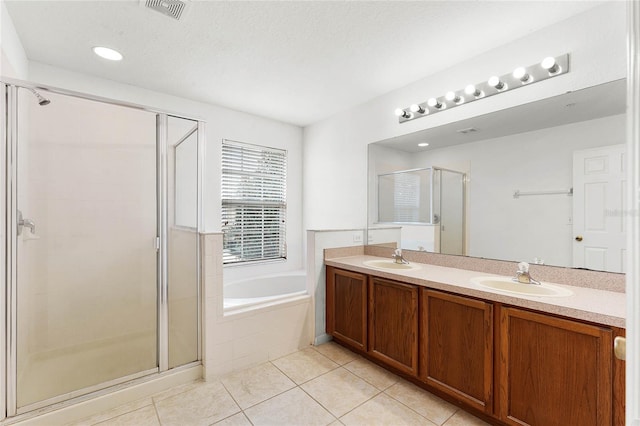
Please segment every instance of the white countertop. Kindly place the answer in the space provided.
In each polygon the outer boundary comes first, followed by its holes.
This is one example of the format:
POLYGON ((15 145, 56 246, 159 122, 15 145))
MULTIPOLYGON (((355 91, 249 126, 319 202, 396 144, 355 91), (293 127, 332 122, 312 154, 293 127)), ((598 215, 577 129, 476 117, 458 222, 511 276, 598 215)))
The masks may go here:
POLYGON ((387 258, 363 255, 326 259, 326 265, 430 288, 539 311, 606 325, 625 328, 626 308, 626 295, 623 293, 550 283, 556 286, 570 289, 574 295, 558 297, 539 297, 535 296, 510 294, 492 290, 478 285, 471 282, 471 278, 498 275, 412 262, 412 264, 419 265, 419 269, 387 271, 366 266, 362 262, 372 260, 391 260, 387 258))

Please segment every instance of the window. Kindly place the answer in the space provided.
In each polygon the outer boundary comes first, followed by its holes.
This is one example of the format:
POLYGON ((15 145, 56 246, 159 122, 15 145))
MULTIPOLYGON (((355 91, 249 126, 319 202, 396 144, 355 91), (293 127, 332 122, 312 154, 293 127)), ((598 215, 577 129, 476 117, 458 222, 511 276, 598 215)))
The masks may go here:
POLYGON ((222 230, 224 235, 223 242, 223 263, 228 264, 277 259, 286 259, 286 151, 227 140, 224 140, 222 146, 222 230))

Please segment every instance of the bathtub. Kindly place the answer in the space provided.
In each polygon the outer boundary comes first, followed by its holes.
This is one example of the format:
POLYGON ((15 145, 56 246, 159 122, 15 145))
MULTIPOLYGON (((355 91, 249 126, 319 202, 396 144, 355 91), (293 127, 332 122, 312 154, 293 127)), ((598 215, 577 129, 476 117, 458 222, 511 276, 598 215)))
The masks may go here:
POLYGON ((307 275, 305 270, 291 272, 275 275, 261 276, 225 284, 223 288, 224 302, 224 311, 239 309, 254 305, 271 304, 276 302, 300 298, 307 295, 306 282, 307 275))

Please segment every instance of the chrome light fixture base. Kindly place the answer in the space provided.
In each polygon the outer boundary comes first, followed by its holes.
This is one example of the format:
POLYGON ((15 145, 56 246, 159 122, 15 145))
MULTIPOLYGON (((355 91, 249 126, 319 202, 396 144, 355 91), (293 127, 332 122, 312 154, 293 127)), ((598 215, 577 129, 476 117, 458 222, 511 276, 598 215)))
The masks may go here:
POLYGON ((512 72, 499 76, 495 76, 474 85, 469 85, 462 89, 449 92, 445 95, 433 98, 419 104, 414 104, 412 109, 409 107, 397 109, 398 122, 403 123, 440 112, 481 99, 529 85, 567 73, 569 69, 569 53, 558 56, 545 58, 542 62, 525 67, 516 67, 517 73, 512 72))

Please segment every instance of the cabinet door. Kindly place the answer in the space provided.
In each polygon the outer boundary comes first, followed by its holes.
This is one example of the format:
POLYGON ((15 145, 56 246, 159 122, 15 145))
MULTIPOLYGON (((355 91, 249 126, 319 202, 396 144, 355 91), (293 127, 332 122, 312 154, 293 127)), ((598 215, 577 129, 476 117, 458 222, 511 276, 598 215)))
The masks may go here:
POLYGON ((327 266, 326 310, 327 333, 332 335, 337 340, 356 349, 366 352, 367 346, 367 276, 362 274, 342 270, 327 266))
POLYGON ((522 425, 558 425, 567 426, 612 425, 612 331, 599 327, 538 314, 514 308, 502 308, 500 318, 501 323, 500 360, 500 417, 509 424, 522 425))
POLYGON ((493 306, 489 303, 464 297, 456 296, 431 290, 423 289, 421 293, 421 312, 420 316, 421 336, 421 357, 420 378, 428 384, 486 413, 492 413, 493 387, 493 306))
POLYGON ((403 284, 370 276, 369 303, 369 353, 376 358, 401 371, 411 375, 417 375, 418 359, 418 287, 411 285, 403 284))

